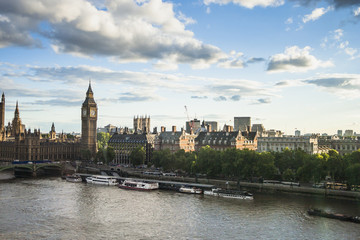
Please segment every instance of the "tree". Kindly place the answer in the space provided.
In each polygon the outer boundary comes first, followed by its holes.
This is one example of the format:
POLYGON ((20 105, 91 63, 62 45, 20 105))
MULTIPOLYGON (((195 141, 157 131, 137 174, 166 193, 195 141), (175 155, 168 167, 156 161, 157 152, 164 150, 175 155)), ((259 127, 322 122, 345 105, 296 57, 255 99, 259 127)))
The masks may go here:
POLYGON ((347 182, 350 186, 353 185, 360 185, 360 163, 356 163, 350 166, 346 169, 346 178, 347 182))
POLYGON ((146 153, 144 147, 140 146, 139 146, 132 151, 130 155, 130 162, 135 166, 139 165, 144 164, 145 159, 146 157, 146 153))
POLYGON ((97 133, 97 140, 98 148, 101 149, 106 148, 108 144, 108 142, 111 136, 110 137, 110 133, 106 133, 100 132, 101 133, 97 133))
POLYGON ((282 175, 282 179, 286 181, 294 181, 295 175, 293 171, 294 170, 292 170, 289 168, 285 170, 282 175))

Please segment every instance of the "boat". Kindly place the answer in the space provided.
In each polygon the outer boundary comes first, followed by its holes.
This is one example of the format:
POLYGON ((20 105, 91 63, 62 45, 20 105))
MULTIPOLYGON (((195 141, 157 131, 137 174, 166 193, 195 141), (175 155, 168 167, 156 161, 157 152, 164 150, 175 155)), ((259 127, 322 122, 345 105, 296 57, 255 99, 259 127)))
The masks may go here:
POLYGON ((220 197, 237 199, 252 200, 253 200, 253 194, 250 193, 246 191, 242 191, 226 190, 219 188, 213 188, 213 189, 205 191, 204 190, 204 195, 207 195, 220 197))
POLYGON ((199 188, 193 187, 183 186, 179 188, 179 192, 183 193, 198 194, 202 194, 203 192, 203 190, 199 188))
POLYGON ((156 182, 148 182, 138 181, 131 179, 125 179, 122 183, 118 185, 119 188, 131 190, 137 190, 148 191, 152 190, 159 189, 159 184, 156 182))
POLYGON ((98 175, 92 175, 91 177, 87 177, 86 180, 87 183, 97 184, 104 185, 114 186, 118 184, 117 178, 112 176, 98 175))
POLYGON ((65 177, 65 180, 69 182, 77 183, 82 182, 82 179, 80 175, 74 174, 73 175, 69 175, 65 177))
POLYGON ((309 215, 324 217, 333 219, 337 219, 339 220, 352 222, 356 223, 360 223, 360 216, 352 216, 341 214, 334 213, 330 213, 323 211, 319 209, 312 209, 312 208, 307 211, 309 215))

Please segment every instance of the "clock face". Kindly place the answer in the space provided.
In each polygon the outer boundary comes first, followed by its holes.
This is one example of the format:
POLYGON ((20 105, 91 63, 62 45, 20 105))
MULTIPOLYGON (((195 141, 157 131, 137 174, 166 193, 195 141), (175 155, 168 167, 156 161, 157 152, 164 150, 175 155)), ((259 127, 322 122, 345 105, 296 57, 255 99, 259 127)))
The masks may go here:
POLYGON ((96 114, 96 112, 93 108, 90 112, 90 114, 93 118, 96 114))
POLYGON ((83 113, 83 116, 86 116, 87 112, 85 108, 82 113, 83 113))

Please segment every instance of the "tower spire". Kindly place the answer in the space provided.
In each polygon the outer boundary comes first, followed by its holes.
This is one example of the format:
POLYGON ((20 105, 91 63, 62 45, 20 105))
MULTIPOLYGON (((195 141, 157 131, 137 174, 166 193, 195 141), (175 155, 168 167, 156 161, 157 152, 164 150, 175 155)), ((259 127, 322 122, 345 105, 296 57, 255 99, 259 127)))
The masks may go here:
POLYGON ((15 118, 19 118, 19 114, 18 101, 16 103, 15 115, 14 113, 15 117, 15 118))

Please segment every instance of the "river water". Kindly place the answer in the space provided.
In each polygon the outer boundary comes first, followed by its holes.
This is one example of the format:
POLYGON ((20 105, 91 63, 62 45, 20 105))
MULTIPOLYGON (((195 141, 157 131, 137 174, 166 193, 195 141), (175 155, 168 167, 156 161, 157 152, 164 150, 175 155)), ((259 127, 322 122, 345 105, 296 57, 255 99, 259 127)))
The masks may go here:
POLYGON ((158 190, 150 192, 145 192, 125 190, 114 187, 92 185, 84 183, 70 183, 56 177, 41 179, 16 179, 0 182, 0 239, 360 239, 360 224, 318 217, 308 216, 306 210, 311 206, 330 211, 353 215, 360 215, 360 203, 355 201, 329 199, 299 195, 274 194, 254 193, 254 200, 250 201, 246 200, 226 199, 209 196, 190 195, 169 191, 158 190))

